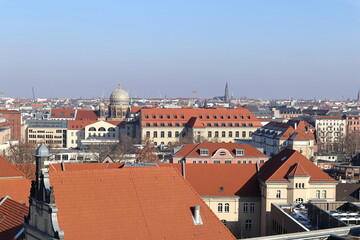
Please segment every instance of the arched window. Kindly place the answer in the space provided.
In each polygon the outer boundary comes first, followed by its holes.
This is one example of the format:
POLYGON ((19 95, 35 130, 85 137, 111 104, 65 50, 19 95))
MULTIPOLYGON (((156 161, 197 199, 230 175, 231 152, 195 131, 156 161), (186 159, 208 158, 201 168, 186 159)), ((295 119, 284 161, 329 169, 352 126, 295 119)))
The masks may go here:
POLYGON ((175 132, 175 137, 179 137, 179 135, 180 135, 178 131, 175 132))
POLYGON ((155 132, 154 130, 153 137, 156 138, 157 138, 157 134, 158 135, 156 130, 155 132))
POLYGON ((89 128, 89 131, 95 131, 97 130, 93 127, 89 128))
POLYGON ((298 188, 298 183, 296 183, 295 186, 295 188, 298 188))
POLYGON ((278 190, 276 192, 276 198, 280 199, 281 197, 281 192, 282 191, 278 190))
POLYGON ((107 129, 109 130, 108 131, 112 132, 115 131, 115 128, 111 127, 107 129))
POLYGON ((229 211, 229 203, 225 203, 224 210, 224 212, 228 213, 229 211))
POLYGON ((303 199, 301 198, 297 198, 295 201, 296 205, 297 204, 303 203, 303 199))
POLYGON ((322 193, 322 198, 325 199, 326 199, 326 190, 323 190, 322 193))
POLYGON ((232 135, 232 131, 229 131, 228 136, 231 137, 232 137, 233 133, 232 135))
POLYGON ((248 219, 245 221, 245 228, 246 230, 250 230, 252 227, 252 220, 248 219))
POLYGON ((316 198, 319 199, 320 199, 320 190, 316 190, 316 198))
POLYGON ((222 131, 222 137, 226 137, 226 132, 224 131, 222 131))
POLYGON ((150 137, 150 131, 147 131, 146 133, 146 137, 150 137))
POLYGON ((97 130, 100 131, 105 131, 107 130, 103 127, 101 127, 97 130))
POLYGON ((219 137, 219 132, 217 131, 215 131, 214 137, 219 137))
POLYGON ((239 131, 236 131, 235 133, 235 137, 239 137, 239 131))
POLYGON ((172 136, 172 132, 170 131, 168 131, 168 137, 171 138, 172 136))
POLYGON ((218 205, 218 211, 220 214, 223 210, 223 205, 224 204, 220 203, 218 205))
POLYGON ((242 137, 246 137, 246 131, 242 131, 242 137))
POLYGON ((161 133, 160 137, 163 138, 165 137, 165 132, 163 131, 161 131, 161 133))
POLYGON ((154 142, 154 146, 157 146, 157 142, 154 142))

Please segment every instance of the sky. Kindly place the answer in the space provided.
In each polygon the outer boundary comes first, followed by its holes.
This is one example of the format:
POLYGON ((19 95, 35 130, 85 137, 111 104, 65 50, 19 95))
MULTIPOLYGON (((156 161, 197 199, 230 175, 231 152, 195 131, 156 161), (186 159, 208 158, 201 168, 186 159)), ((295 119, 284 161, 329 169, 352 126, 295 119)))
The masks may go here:
POLYGON ((5 96, 18 97, 32 97, 32 87, 36 97, 108 97, 120 81, 123 88, 133 97, 191 97, 196 90, 196 97, 210 97, 223 95, 226 81, 229 85, 230 94, 237 98, 242 97, 267 99, 272 98, 333 99, 355 99, 360 86, 360 0, 168 0, 101 1, 83 0, 0 0, 0 90, 5 96))

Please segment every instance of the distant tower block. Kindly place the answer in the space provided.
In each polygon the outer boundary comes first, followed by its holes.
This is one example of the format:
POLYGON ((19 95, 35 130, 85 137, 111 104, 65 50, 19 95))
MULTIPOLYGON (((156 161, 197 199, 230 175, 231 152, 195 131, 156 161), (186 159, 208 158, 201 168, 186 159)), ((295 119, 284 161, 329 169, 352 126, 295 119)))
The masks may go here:
POLYGON ((230 103, 230 97, 229 92, 228 83, 226 83, 225 90, 224 101, 228 103, 229 101, 230 103))

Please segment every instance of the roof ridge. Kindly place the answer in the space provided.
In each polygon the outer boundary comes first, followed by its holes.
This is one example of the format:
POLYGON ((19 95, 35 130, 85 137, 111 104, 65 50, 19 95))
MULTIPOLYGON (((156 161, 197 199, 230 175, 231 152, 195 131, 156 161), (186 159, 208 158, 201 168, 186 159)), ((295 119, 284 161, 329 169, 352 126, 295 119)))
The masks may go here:
MULTIPOLYGON (((284 164, 296 151, 295 150, 289 155, 282 156, 282 158, 286 158, 285 157, 287 158, 281 161, 281 165, 273 172, 272 173, 265 181, 265 182, 273 176, 284 164)), ((283 150, 284 151, 287 149, 283 150)), ((261 173, 261 168, 260 171, 261 173)), ((289 147, 288 149, 290 149, 289 147)))

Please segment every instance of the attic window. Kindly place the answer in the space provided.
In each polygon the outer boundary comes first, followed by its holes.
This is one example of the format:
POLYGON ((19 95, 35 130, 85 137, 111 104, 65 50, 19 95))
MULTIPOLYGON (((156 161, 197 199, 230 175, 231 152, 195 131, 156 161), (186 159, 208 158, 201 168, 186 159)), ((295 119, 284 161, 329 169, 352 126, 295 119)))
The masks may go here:
POLYGON ((209 152, 208 149, 200 149, 200 156, 208 156, 209 152))
POLYGON ((243 156, 244 154, 244 150, 242 149, 235 149, 235 152, 236 156, 243 156))
POLYGON ((219 189, 220 192, 223 192, 224 191, 224 187, 222 185, 219 189))
POLYGON ((222 151, 218 154, 221 156, 225 156, 226 154, 226 152, 222 151))
POLYGON ((281 157, 281 161, 285 161, 287 158, 285 155, 282 159, 281 157))

